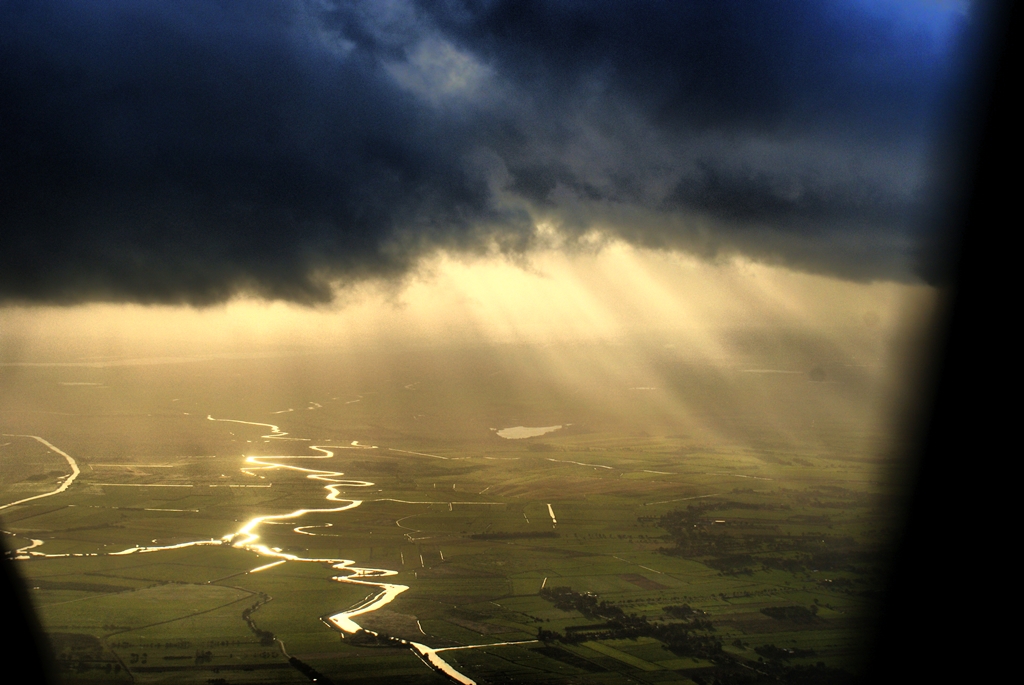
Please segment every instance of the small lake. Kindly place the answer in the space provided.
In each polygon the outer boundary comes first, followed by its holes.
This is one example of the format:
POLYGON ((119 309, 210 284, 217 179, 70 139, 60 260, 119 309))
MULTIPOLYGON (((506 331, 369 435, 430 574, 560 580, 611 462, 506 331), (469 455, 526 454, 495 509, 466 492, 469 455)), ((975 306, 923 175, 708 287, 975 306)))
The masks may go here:
POLYGON ((497 431, 497 435, 506 439, 520 439, 540 436, 561 429, 562 425, 539 427, 531 427, 519 426, 501 429, 497 431))

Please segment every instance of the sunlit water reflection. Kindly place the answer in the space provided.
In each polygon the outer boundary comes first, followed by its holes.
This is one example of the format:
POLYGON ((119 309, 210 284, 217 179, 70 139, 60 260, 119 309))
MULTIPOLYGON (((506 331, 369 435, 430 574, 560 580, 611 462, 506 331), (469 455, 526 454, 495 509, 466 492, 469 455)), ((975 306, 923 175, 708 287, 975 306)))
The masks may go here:
MULTIPOLYGON (((340 493, 347 488, 365 488, 373 486, 373 482, 343 478, 344 472, 298 466, 289 462, 297 460, 329 460, 334 458, 336 449, 377 450, 377 446, 366 446, 354 441, 348 445, 309 445, 309 449, 320 454, 299 455, 247 456, 241 471, 248 476, 265 477, 259 472, 288 470, 306 474, 307 479, 323 482, 327 501, 340 504, 334 507, 304 508, 282 514, 256 516, 244 523, 241 528, 218 539, 195 540, 168 545, 138 545, 114 552, 94 553, 45 553, 37 550, 45 542, 32 538, 30 544, 16 549, 14 559, 116 556, 150 553, 199 546, 228 546, 249 551, 275 560, 252 569, 248 573, 258 573, 288 562, 329 564, 332 568, 346 573, 332 576, 334 581, 376 588, 366 599, 344 611, 328 616, 325 622, 344 633, 353 634, 363 629, 354 619, 384 607, 410 587, 400 584, 383 582, 379 579, 398 575, 396 570, 355 566, 355 560, 335 558, 307 558, 261 543, 259 530, 262 525, 279 524, 313 514, 340 513, 360 506, 364 500, 346 498, 340 493)), ((424 663, 462 685, 475 685, 475 681, 461 673, 437 654, 443 651, 492 647, 528 643, 536 640, 438 648, 433 648, 421 643, 399 640, 401 644, 407 645, 424 663)), ((0 506, 2 509, 64 492, 81 473, 74 459, 39 436, 16 436, 32 438, 64 457, 72 468, 72 474, 53 491, 0 506)), ((207 420, 258 426, 270 429, 263 439, 304 441, 308 439, 290 437, 276 425, 231 419, 218 419, 210 415, 207 420)), ((562 426, 542 428, 519 427, 498 432, 503 437, 518 438, 545 434, 562 426)), ((306 530, 325 526, 296 526, 292 531, 306 535, 319 535, 306 530)), ((379 498, 375 501, 405 502, 389 498, 379 498)), ((498 504, 487 502, 465 502, 464 504, 498 504)), ((437 504, 425 501, 408 504, 437 504)), ((549 512, 554 523, 554 515, 549 504, 549 512)))

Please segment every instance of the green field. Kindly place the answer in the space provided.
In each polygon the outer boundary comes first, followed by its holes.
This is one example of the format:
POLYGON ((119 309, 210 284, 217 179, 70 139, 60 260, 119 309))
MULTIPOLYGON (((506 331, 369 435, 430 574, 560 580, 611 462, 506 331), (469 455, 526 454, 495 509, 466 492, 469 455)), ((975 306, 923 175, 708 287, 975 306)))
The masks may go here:
POLYGON ((891 441, 872 407, 880 392, 869 379, 839 368, 834 384, 810 382, 805 375, 729 373, 660 357, 623 380, 601 365, 608 351, 558 350, 578 363, 558 377, 545 376, 537 359, 557 352, 518 349, 446 352, 434 350, 350 364, 345 356, 210 360, 143 366, 7 369, 0 448, 0 505, 47 492, 70 472, 66 461, 26 435, 40 436, 76 459, 82 474, 65 492, 0 510, 8 550, 42 540, 17 561, 66 682, 255 683, 309 682, 283 652, 335 682, 446 682, 406 647, 345 637, 321 619, 360 603, 374 588, 331 580, 341 573, 324 562, 291 561, 250 574, 275 559, 224 544, 110 556, 127 548, 167 546, 228 536, 256 516, 343 505, 326 500, 325 483, 284 468, 243 472, 245 456, 334 472, 372 485, 340 485, 339 498, 362 501, 358 507, 261 525, 259 542, 304 559, 351 559, 356 566, 397 571, 386 580, 409 588, 383 609, 354 619, 366 630, 438 648, 538 640, 522 644, 441 652, 450 665, 479 683, 522 682, 606 683, 684 683, 739 669, 764 677, 820 662, 829 678, 857 670, 864 631, 881 575, 878 556, 891 535, 891 488, 898 470, 891 441), (686 605, 711 626, 693 633, 719 645, 716 657, 673 649, 651 629, 631 639, 605 615, 558 607, 540 588, 572 588, 651 626, 690 625, 665 609, 686 605), (533 439, 504 440, 495 430, 519 425, 564 427, 533 439), (273 461, 272 456, 314 457, 313 444, 334 450, 334 458, 273 461), (288 436, 271 438, 267 427, 209 420, 207 416, 276 425, 288 436))

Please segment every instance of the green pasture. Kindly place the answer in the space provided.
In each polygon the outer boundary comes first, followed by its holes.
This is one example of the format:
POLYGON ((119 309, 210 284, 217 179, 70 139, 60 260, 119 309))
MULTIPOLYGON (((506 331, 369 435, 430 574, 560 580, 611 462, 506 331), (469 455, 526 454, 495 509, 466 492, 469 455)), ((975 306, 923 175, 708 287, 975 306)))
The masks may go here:
MULTIPOLYGON (((259 527, 260 543, 303 557, 349 559, 357 566, 397 571, 386 580, 409 588, 366 626, 438 647, 534 639, 539 628, 560 633, 598 620, 558 608, 538 594, 541 587, 570 587, 653 621, 674 621, 664 607, 685 604, 708 615, 727 653, 755 665, 760 645, 815 650, 804 662, 855 667, 870 595, 880 576, 873 556, 891 532, 885 508, 887 470, 873 457, 878 445, 856 425, 837 425, 824 432, 794 422, 783 436, 762 420, 738 415, 719 417, 723 438, 674 427, 656 400, 611 390, 584 400, 572 393, 537 391, 544 383, 522 366, 532 353, 510 348, 506 357, 479 361, 480 373, 450 378, 447 365, 362 369, 312 388, 283 388, 267 400, 276 378, 243 362, 196 366, 187 378, 148 368, 116 377, 123 390, 103 396, 32 390, 64 418, 10 414, 11 431, 43 435, 79 460, 81 475, 67 492, 0 511, 8 548, 43 539, 37 553, 91 555, 17 561, 45 630, 65 642, 69 661, 100 665, 65 678, 97 683, 117 663, 139 683, 309 682, 283 658, 277 644, 263 645, 241 615, 250 606, 253 625, 281 639, 289 652, 338 682, 444 683, 408 650, 361 644, 342 636, 320 619, 363 601, 372 589, 330 580, 342 572, 318 562, 291 562, 252 574, 248 572, 274 559, 220 545, 111 556, 122 549, 223 538, 255 516, 345 505, 326 500, 325 483, 283 468, 242 474, 245 455, 315 456, 310 445, 337 445, 333 460, 293 459, 282 463, 338 472, 372 486, 338 485, 339 497, 363 503, 340 513, 316 511, 259 527), (708 507, 698 523, 731 547, 729 554, 682 552, 662 517, 692 507, 708 507), (564 429, 536 438, 503 441, 490 428, 561 424, 564 429), (772 618, 761 610, 787 606, 814 607, 814 619, 801 623, 772 618), (206 415, 277 424, 297 440, 267 439, 267 427, 207 420, 206 415)), ((653 638, 490 647, 442 652, 445 659, 479 682, 680 683, 714 663, 674 654, 653 638)), ((0 503, 48 491, 68 464, 33 440, 5 438, 0 451, 0 503)), ((784 396, 806 402, 797 387, 784 396)))

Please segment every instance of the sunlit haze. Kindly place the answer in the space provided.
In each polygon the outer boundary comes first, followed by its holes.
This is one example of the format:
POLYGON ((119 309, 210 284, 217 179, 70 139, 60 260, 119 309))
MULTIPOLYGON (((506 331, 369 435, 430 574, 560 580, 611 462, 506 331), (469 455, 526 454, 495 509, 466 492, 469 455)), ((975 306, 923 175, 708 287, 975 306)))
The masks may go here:
POLYGON ((772 330, 809 336, 832 346, 850 362, 883 367, 889 361, 885 349, 897 336, 911 334, 929 319, 938 292, 929 286, 883 281, 858 282, 799 272, 738 257, 711 263, 679 253, 643 250, 616 243, 584 253, 536 252, 519 259, 462 257, 443 254, 426 261, 401 283, 375 282, 339 289, 334 304, 306 306, 244 298, 202 308, 105 304, 71 307, 9 307, 3 310, 3 362, 91 362, 87 357, 156 357, 166 354, 202 354, 342 347, 358 349, 386 344, 438 345, 621 341, 639 336, 675 349, 682 357, 718 364, 736 364, 729 334, 737 330, 772 330))
MULTIPOLYGON (((75 382, 106 382, 113 370, 125 366, 171 365, 170 374, 190 374, 195 363, 247 358, 282 385, 251 398, 272 411, 285 387, 302 393, 337 377, 346 391, 358 392, 405 373, 413 383, 424 373, 445 375, 452 386, 481 384, 476 367, 462 368, 468 358, 483 355, 486 374, 528 375, 539 391, 570 398, 595 410, 610 396, 642 395, 643 425, 653 422, 669 433, 683 426, 706 439, 742 444, 758 440, 738 416, 757 424, 783 446, 797 423, 805 429, 817 419, 854 425, 873 436, 875 450, 897 437, 924 362, 938 294, 931 286, 885 282, 855 282, 734 258, 712 263, 677 253, 642 250, 617 242, 585 252, 539 251, 515 260, 437 255, 399 283, 375 282, 340 290, 332 305, 308 306, 240 298, 204 308, 111 304, 82 305, 70 308, 26 307, 3 310, 3 374, 15 386, 29 367, 51 367, 54 381, 80 392, 75 382), (693 386, 684 374, 699 373, 704 380, 693 386), (810 382, 818 391, 807 397, 800 388, 810 382), (426 358, 430 371, 416 368, 426 358)), ((4 405, 24 408, 25 397, 8 391, 4 405)))
POLYGON ((38 622, 41 663, 59 685, 449 684, 844 685, 862 676, 893 547, 899 537, 928 373, 949 296, 967 112, 983 59, 984 13, 972 2, 550 2, 546 0, 248 0, 244 2, 35 0, 0 3, 0 535, 7 563, 38 622))

